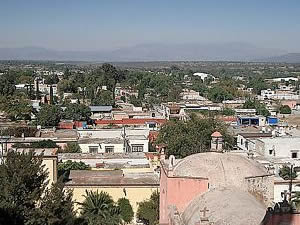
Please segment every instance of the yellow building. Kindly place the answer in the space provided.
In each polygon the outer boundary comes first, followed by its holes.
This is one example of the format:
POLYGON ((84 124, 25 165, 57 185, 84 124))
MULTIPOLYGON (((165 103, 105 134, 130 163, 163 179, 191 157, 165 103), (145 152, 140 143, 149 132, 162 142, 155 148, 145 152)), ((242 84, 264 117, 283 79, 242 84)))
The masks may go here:
MULTIPOLYGON (((129 200, 133 208, 134 213, 136 213, 138 208, 138 203, 150 198, 153 191, 159 190, 159 185, 158 176, 151 172, 130 173, 119 170, 75 170, 70 172, 70 181, 66 182, 65 188, 73 190, 73 200, 76 202, 83 202, 85 198, 86 191, 102 191, 106 192, 111 195, 114 201, 116 201, 120 198, 125 197, 129 200)), ((75 204, 75 209, 79 209, 79 205, 75 204)))
POLYGON ((23 148, 21 149, 17 149, 16 151, 21 153, 22 152, 28 152, 32 150, 34 151, 36 155, 40 155, 43 154, 43 159, 42 163, 45 167, 44 168, 48 173, 48 178, 49 184, 48 182, 48 187, 50 187, 52 183, 57 181, 57 164, 58 160, 57 151, 59 149, 55 148, 36 149, 27 148, 23 148))

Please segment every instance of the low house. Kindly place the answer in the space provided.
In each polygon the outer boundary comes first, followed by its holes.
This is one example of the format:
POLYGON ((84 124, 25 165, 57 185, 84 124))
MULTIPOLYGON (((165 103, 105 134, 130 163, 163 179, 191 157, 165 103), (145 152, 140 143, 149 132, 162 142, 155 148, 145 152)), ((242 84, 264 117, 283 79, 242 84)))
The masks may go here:
POLYGON ((148 118, 128 119, 122 118, 124 119, 116 120, 95 120, 95 124, 99 127, 103 128, 104 127, 113 126, 124 127, 122 126, 131 127, 144 127, 153 130, 155 130, 162 126, 163 124, 167 122, 167 120, 163 119, 148 118))
POLYGON ((157 176, 153 173, 128 173, 121 170, 108 170, 104 171, 90 170, 82 170, 78 171, 71 170, 70 172, 69 181, 65 183, 65 189, 73 190, 73 201, 76 202, 75 209, 79 209, 79 204, 77 203, 82 203, 85 199, 86 191, 103 191, 108 193, 112 197, 114 201, 119 201, 117 200, 124 197, 129 200, 135 214, 136 214, 138 207, 138 203, 150 198, 151 194, 155 191, 159 191, 159 180, 157 176))
POLYGON ((84 139, 79 139, 78 143, 81 149, 82 153, 90 153, 94 154, 101 153, 123 153, 124 151, 124 140, 120 138, 82 138, 84 139))
POLYGON ((91 110, 91 117, 92 119, 96 119, 111 118, 112 106, 89 106, 91 110))
POLYGON ((81 153, 58 153, 58 160, 61 162, 65 162, 70 160, 77 162, 83 162, 88 165, 92 168, 103 169, 122 169, 123 171, 138 172, 149 172, 153 171, 149 161, 145 155, 149 153, 114 153, 110 154, 102 153, 97 154, 81 153))
POLYGON ((256 145, 256 153, 263 156, 270 158, 280 158, 299 159, 300 157, 300 137, 296 137, 284 136, 283 137, 267 138, 261 138, 257 140, 256 145))
POLYGON ((100 129, 90 130, 86 129, 78 130, 79 136, 80 137, 78 143, 83 148, 83 152, 90 153, 114 153, 137 152, 148 152, 149 148, 149 142, 148 138, 150 130, 148 129, 127 129, 100 129))
POLYGON ((260 138, 268 138, 272 137, 272 133, 265 133, 258 132, 254 133, 239 133, 237 137, 237 146, 239 150, 242 150, 246 152, 251 152, 255 151, 256 147, 256 140, 260 138))
POLYGON ((237 125, 244 126, 265 126, 266 124, 266 117, 262 116, 238 116, 237 119, 237 125))

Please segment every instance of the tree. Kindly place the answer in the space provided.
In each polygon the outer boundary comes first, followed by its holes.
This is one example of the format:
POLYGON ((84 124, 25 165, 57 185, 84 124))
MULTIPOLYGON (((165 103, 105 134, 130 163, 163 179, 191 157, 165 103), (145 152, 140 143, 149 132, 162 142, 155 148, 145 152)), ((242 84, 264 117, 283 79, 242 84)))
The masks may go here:
POLYGON ((177 157, 182 158, 192 154, 208 151, 210 147, 211 135, 214 131, 219 131, 223 136, 226 143, 232 143, 233 139, 231 135, 227 132, 227 126, 222 122, 216 119, 211 117, 199 118, 192 114, 190 120, 186 122, 182 121, 170 121, 165 124, 161 129, 155 144, 163 144, 167 145, 166 153, 169 155, 174 155, 177 157))
POLYGON ((67 143, 66 147, 64 148, 62 152, 65 153, 81 153, 81 149, 78 143, 77 142, 73 142, 71 143, 67 143))
POLYGON ((31 143, 30 146, 32 148, 59 148, 59 147, 53 140, 47 139, 49 140, 43 140, 36 142, 31 143))
POLYGON ((285 165, 281 168, 280 168, 279 172, 279 176, 285 180, 295 179, 297 176, 297 174, 294 169, 292 171, 291 168, 285 165))
POLYGON ((54 75, 50 75, 46 76, 45 81, 44 80, 45 84, 54 85, 52 84, 57 84, 59 81, 58 75, 56 74, 52 74, 54 75))
POLYGON ((62 115, 64 119, 80 121, 84 120, 87 121, 91 115, 91 111, 89 107, 82 104, 71 104, 71 103, 66 105, 66 108, 62 115))
POLYGON ((124 198, 120 198, 117 203, 118 206, 120 210, 120 214, 122 221, 126 224, 130 223, 133 220, 134 214, 132 207, 128 199, 124 198))
POLYGON ((92 101, 92 104, 95 105, 105 105, 110 106, 114 104, 113 94, 110 91, 106 90, 102 90, 104 91, 99 91, 96 96, 92 101))
POLYGON ((42 155, 35 155, 33 151, 26 153, 20 153, 13 151, 9 151, 4 162, 0 166, 0 213, 0 224, 27 224, 37 212, 37 204, 45 190, 47 184, 46 179, 47 181, 48 172, 44 168, 42 155))
POLYGON ((99 225, 97 224, 106 225, 119 225, 121 221, 120 218, 120 209, 115 203, 112 198, 108 193, 101 191, 100 194, 97 190, 96 192, 90 191, 86 191, 85 200, 80 204, 81 206, 81 217, 86 221, 88 225, 99 225))
POLYGON ((160 192, 157 191, 153 192, 149 200, 146 200, 142 202, 138 203, 137 218, 147 225, 157 225, 159 222, 159 193, 160 192))
POLYGON ((16 82, 15 77, 16 76, 11 76, 11 74, 7 73, 3 74, 5 75, 0 75, 0 95, 4 95, 5 96, 9 95, 13 95, 13 92, 14 94, 16 88, 15 87, 16 82))
POLYGON ((24 98, 24 96, 12 96, 6 97, 0 96, 0 107, 7 115, 11 120, 30 120, 31 118, 31 114, 33 111, 33 109, 31 105, 30 106, 30 101, 24 98))
POLYGON ((73 225, 75 217, 74 208, 74 204, 72 200, 73 194, 71 190, 64 190, 64 184, 60 178, 56 183, 52 184, 51 188, 46 190, 43 198, 42 198, 39 210, 40 210, 40 216, 43 220, 43 224, 50 225, 73 225))
POLYGON ((68 161, 61 163, 59 163, 57 169, 58 167, 58 175, 64 177, 64 180, 68 180, 69 174, 70 174, 70 170, 86 170, 90 169, 89 165, 88 165, 83 162, 79 162, 68 160, 68 161))
POLYGON ((37 115, 37 120, 40 126, 55 126, 59 123, 62 116, 62 112, 60 107, 55 105, 43 105, 37 115))
POLYGON ((282 114, 291 114, 292 110, 291 109, 288 105, 281 105, 279 108, 279 112, 282 114))
POLYGON ((243 108, 246 109, 256 109, 256 113, 259 115, 268 116, 270 115, 270 112, 267 110, 266 105, 261 103, 256 100, 253 100, 249 99, 243 104, 243 108))
POLYGON ((124 74, 120 71, 117 70, 113 65, 106 63, 105 62, 102 66, 102 69, 105 75, 105 77, 110 78, 108 79, 113 79, 113 85, 112 89, 113 95, 113 102, 115 99, 115 88, 117 83, 120 82, 125 79, 125 78, 124 74))
POLYGON ((233 109, 229 108, 224 108, 222 114, 223 112, 223 115, 227 116, 231 116, 235 115, 235 111, 233 109))
POLYGON ((131 96, 130 97, 129 102, 135 106, 136 107, 141 107, 142 105, 142 101, 134 95, 133 95, 131 96))

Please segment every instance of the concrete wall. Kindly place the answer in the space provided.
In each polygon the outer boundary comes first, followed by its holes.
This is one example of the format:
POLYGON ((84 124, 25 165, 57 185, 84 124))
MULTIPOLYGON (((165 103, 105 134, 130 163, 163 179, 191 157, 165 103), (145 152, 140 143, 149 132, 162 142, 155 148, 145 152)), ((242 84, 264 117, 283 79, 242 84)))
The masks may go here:
MULTIPOLYGON (((129 199, 131 205, 132 205, 134 213, 136 214, 138 207, 138 203, 150 198, 151 194, 155 191, 159 191, 159 187, 157 186, 121 186, 117 187, 109 186, 101 186, 97 187, 91 186, 65 186, 66 189, 70 189, 73 190, 73 201, 82 203, 85 199, 86 191, 96 191, 100 192, 102 191, 107 192, 111 197, 112 195, 113 200, 116 201, 120 198, 124 197, 128 199, 129 199)), ((75 210, 79 210, 79 204, 75 204, 75 210)))
POLYGON ((300 158, 300 138, 298 137, 277 137, 275 138, 267 138, 261 139, 257 142, 256 149, 257 153, 258 153, 267 157, 274 157, 274 154, 269 154, 269 150, 275 150, 275 157, 284 157, 291 158, 292 156, 292 152, 298 152, 298 158, 300 158))
POLYGON ((254 196, 260 201, 266 205, 264 206, 272 206, 272 204, 274 201, 274 187, 273 189, 274 183, 274 177, 272 176, 260 176, 256 177, 246 178, 245 180, 247 184, 247 188, 248 192, 252 194, 254 196))
POLYGON ((89 147, 98 147, 98 153, 105 153, 105 146, 114 146, 114 153, 122 153, 124 152, 123 147, 125 145, 121 144, 95 144, 89 143, 91 144, 79 144, 80 147, 82 151, 82 153, 89 153, 89 147))
MULTIPOLYGON (((274 185, 274 202, 277 203, 283 201, 284 198, 280 195, 285 191, 289 192, 289 181, 285 182, 275 182, 274 185)), ((293 184, 292 187, 292 191, 295 191, 299 192, 300 190, 299 183, 295 184, 293 184)))
POLYGON ((160 186, 160 224, 169 224, 169 212, 168 208, 175 205, 179 212, 182 213, 186 207, 190 202, 192 200, 198 195, 207 191, 209 187, 207 179, 182 177, 168 177, 165 170, 162 167, 161 171, 160 186))
POLYGON ((269 217, 268 222, 267 222, 262 225, 300 225, 300 214, 296 214, 296 213, 294 214, 276 214, 270 215, 270 219, 269 217))
POLYGON ((43 165, 45 165, 45 170, 47 170, 49 174, 48 173, 48 178, 49 182, 48 187, 51 187, 52 183, 57 181, 57 159, 56 157, 53 157, 49 158, 43 158, 43 162, 42 160, 43 165))
POLYGON ((256 139, 253 139, 245 138, 241 135, 238 135, 237 140, 237 147, 241 150, 248 152, 249 151, 253 151, 257 148, 255 147, 256 145, 256 139))
MULTIPOLYGON (((101 138, 121 138, 124 131, 123 129, 84 129, 78 131, 80 137, 101 138)), ((149 135, 149 129, 130 129, 128 128, 125 131, 127 136, 128 135, 143 135, 146 137, 150 136, 149 135)))

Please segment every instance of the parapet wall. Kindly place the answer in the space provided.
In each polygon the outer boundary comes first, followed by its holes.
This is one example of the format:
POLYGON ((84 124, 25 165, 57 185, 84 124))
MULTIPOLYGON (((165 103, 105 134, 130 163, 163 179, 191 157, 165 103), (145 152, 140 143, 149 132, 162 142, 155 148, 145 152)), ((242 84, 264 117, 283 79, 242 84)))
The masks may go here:
POLYGON ((273 206, 274 198, 274 179, 273 175, 268 175, 264 176, 250 177, 245 178, 246 183, 248 192, 252 194, 254 196, 260 201, 267 207, 269 207, 273 206))

